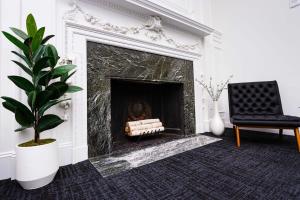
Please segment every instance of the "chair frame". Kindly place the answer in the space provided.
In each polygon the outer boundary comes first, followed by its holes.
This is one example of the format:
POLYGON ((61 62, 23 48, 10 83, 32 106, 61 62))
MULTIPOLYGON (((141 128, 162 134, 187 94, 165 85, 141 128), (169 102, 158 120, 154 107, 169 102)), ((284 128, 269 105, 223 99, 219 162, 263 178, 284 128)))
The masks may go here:
POLYGON ((296 139, 298 152, 300 152, 300 135, 299 128, 297 127, 284 127, 266 126, 259 126, 241 125, 237 125, 233 124, 233 129, 236 136, 236 145, 239 149, 241 143, 240 142, 240 129, 241 127, 248 128, 264 128, 275 129, 279 129, 279 137, 282 138, 283 134, 283 129, 285 129, 294 130, 294 134, 296 139))
MULTIPOLYGON (((298 152, 300 152, 300 137, 299 126, 293 126, 291 125, 287 126, 275 125, 277 124, 271 125, 266 125, 260 124, 262 125, 248 124, 241 124, 237 122, 232 121, 234 133, 236 137, 236 146, 239 148, 241 144, 240 141, 240 128, 262 128, 275 129, 279 129, 279 137, 282 138, 283 136, 283 130, 286 129, 293 130, 295 135, 297 146, 298 152)), ((275 86, 274 90, 275 88, 274 94, 275 92, 278 96, 277 95, 278 104, 280 107, 278 111, 275 111, 280 115, 284 115, 283 111, 282 106, 279 89, 277 82, 278 81, 264 81, 260 82, 253 82, 237 83, 233 83, 236 84, 241 85, 246 84, 244 85, 251 84, 260 84, 269 83, 274 85, 275 86)), ((231 101, 231 90, 228 84, 228 88, 229 96, 228 94, 229 100, 229 109, 230 119, 234 114, 232 108, 231 101)))

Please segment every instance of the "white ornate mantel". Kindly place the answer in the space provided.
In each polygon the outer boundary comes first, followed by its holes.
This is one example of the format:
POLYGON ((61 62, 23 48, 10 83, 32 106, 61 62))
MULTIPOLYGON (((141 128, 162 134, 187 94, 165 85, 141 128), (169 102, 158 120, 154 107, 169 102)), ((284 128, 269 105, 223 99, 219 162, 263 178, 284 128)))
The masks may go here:
MULTIPOLYGON (((63 18, 68 21, 75 22, 80 18, 84 20, 86 24, 99 29, 110 32, 126 35, 134 38, 135 35, 142 34, 152 41, 159 43, 162 39, 169 45, 181 50, 195 52, 199 48, 201 48, 201 38, 197 41, 192 44, 186 44, 182 42, 178 41, 170 36, 166 33, 162 24, 162 19, 160 15, 166 16, 165 11, 161 13, 157 10, 154 15, 148 16, 149 19, 143 24, 138 25, 130 27, 113 24, 109 22, 104 22, 100 17, 87 13, 79 4, 78 0, 72 0, 70 3, 71 9, 66 12, 63 18)), ((182 21, 182 16, 175 18, 174 19, 174 15, 179 16, 173 13, 172 16, 174 21, 176 21, 179 25, 183 24, 191 29, 192 28, 194 32, 198 31, 199 35, 206 36, 214 32, 215 30, 192 20, 191 19, 183 18, 186 21, 182 21), (198 26, 195 29, 195 24, 198 26), (181 22, 179 19, 176 18, 181 18, 181 22), (189 23, 185 22, 188 21, 189 23)), ((141 6, 135 1, 125 1, 128 2, 132 2, 132 5, 141 6)), ((169 15, 171 15, 169 10, 169 15)))
MULTIPOLYGON (((207 39, 213 42, 215 33, 213 29, 206 29, 207 33, 203 35, 203 30, 199 31, 199 35, 192 34, 187 30, 180 30, 184 33, 178 37, 174 37, 171 29, 163 24, 165 17, 161 17, 159 12, 149 16, 148 20, 141 18, 144 23, 134 25, 122 26, 115 22, 108 22, 97 15, 88 12, 88 6, 81 6, 95 0, 76 1, 72 0, 69 8, 63 15, 64 21, 63 25, 64 33, 63 47, 65 56, 72 60, 77 66, 77 72, 72 79, 72 83, 81 86, 84 90, 79 94, 75 94, 72 98, 72 113, 71 117, 72 125, 72 163, 74 163, 87 159, 87 70, 87 41, 91 41, 111 45, 138 50, 158 54, 180 58, 193 61, 195 78, 205 73, 205 67, 209 62, 208 60, 212 57, 208 46, 212 42, 206 43, 207 39), (204 36, 208 36, 210 35, 204 41, 204 36), (185 36, 188 39, 184 40, 185 36)), ((196 111, 196 130, 198 134, 207 131, 207 104, 205 95, 203 95, 201 88, 195 85, 195 98, 198 99, 195 103, 196 111)), ((112 5, 105 0, 97 0, 97 3, 102 2, 107 2, 101 9, 105 6, 110 6, 115 9, 112 5)), ((121 6, 116 9, 122 9, 121 6)), ((193 27, 194 31, 198 29, 193 27)))

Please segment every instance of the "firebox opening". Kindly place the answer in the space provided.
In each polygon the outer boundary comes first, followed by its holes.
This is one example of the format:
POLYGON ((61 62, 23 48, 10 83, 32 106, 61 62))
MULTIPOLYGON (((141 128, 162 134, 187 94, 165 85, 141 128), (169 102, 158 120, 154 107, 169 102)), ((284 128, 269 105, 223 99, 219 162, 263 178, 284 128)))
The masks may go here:
MULTIPOLYGON (((141 81, 126 79, 111 79, 111 128, 112 138, 114 146, 120 145, 133 141, 133 139, 129 137, 124 133, 125 129, 125 125, 127 121, 132 121, 159 118, 166 130, 161 134, 175 134, 182 135, 184 134, 183 119, 183 83, 178 83, 158 81, 141 81)), ((144 136, 138 140, 139 141, 153 139, 154 136, 150 137, 144 136)), ((134 142, 138 142, 135 139, 134 142)))

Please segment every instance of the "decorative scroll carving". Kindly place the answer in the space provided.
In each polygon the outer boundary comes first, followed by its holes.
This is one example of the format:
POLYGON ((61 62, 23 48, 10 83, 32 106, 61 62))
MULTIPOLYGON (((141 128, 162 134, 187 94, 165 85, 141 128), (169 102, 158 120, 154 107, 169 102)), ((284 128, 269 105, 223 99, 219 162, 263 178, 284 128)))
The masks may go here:
POLYGON ((71 9, 66 12, 64 16, 64 20, 76 21, 78 16, 80 16, 89 24, 93 26, 97 27, 106 31, 117 33, 125 35, 130 35, 143 34, 154 42, 157 42, 163 40, 167 42, 168 44, 173 46, 176 48, 181 49, 187 51, 192 51, 200 47, 201 41, 194 44, 183 44, 176 41, 172 38, 167 35, 164 31, 161 18, 158 16, 150 16, 148 20, 143 24, 138 26, 132 27, 120 26, 112 24, 108 22, 104 22, 99 18, 95 16, 91 15, 87 13, 81 8, 76 0, 72 0, 70 3, 71 9))
POLYGON ((161 19, 159 16, 150 16, 149 20, 144 24, 144 28, 147 30, 156 32, 158 33, 163 32, 163 29, 161 19))

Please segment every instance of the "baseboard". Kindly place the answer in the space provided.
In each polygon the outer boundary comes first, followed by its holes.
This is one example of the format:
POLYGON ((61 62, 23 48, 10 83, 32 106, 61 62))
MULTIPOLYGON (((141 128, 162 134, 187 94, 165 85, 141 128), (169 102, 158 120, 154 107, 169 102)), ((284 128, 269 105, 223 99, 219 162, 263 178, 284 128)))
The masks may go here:
POLYGON ((72 142, 65 142, 67 143, 63 143, 59 144, 59 160, 60 166, 62 166, 67 165, 72 163, 72 142))
MULTIPOLYGON (((15 151, 10 151, 6 152, 1 152, 0 155, 0 164, 1 168, 0 173, 0 180, 5 179, 12 178, 10 179, 15 179, 15 158, 16 156, 15 151)), ((62 166, 73 163, 72 162, 72 143, 70 142, 65 142, 67 143, 63 143, 59 144, 59 162, 60 166, 62 166)))
POLYGON ((15 177, 15 153, 14 151, 10 151, 8 152, 4 152, 0 153, 0 164, 1 168, 0 173, 0 180, 5 179, 11 178, 14 179, 15 177))
POLYGON ((233 128, 233 126, 229 121, 225 121, 224 124, 226 128, 233 128))
POLYGON ((209 126, 210 120, 204 120, 204 125, 203 129, 204 127, 204 132, 209 132, 210 130, 209 126))
POLYGON ((79 146, 75 148, 73 148, 73 157, 71 157, 72 159, 72 164, 74 164, 85 160, 88 159, 88 146, 86 145, 82 145, 80 146, 79 146))

